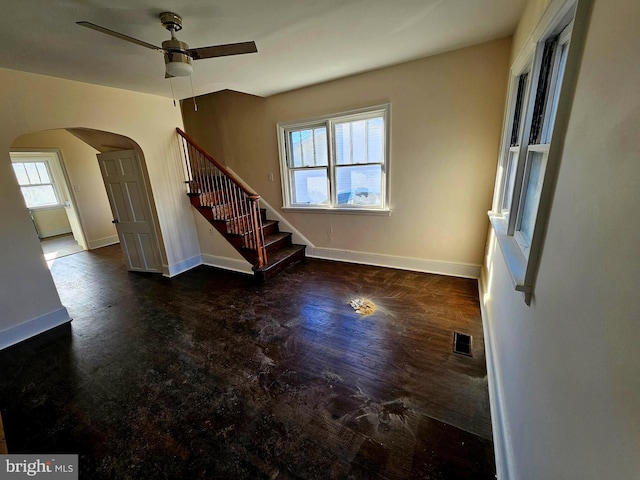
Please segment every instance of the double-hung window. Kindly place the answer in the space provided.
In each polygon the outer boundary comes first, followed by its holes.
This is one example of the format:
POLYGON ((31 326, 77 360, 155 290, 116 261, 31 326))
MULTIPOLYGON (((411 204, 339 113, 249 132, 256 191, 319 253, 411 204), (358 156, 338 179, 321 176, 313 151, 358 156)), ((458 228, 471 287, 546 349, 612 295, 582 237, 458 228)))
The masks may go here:
POLYGON ((29 209, 34 209, 61 206, 61 197, 54 179, 49 154, 40 155, 36 154, 31 154, 27 156, 23 156, 19 154, 12 153, 12 166, 26 204, 29 209))
MULTIPOLYGON (((524 154, 524 172, 516 219, 513 226, 514 236, 525 256, 529 256, 533 234, 547 162, 559 97, 570 39, 572 23, 563 28, 562 32, 548 39, 539 45, 539 73, 537 81, 537 88, 532 106, 532 116, 528 133, 528 140, 526 146, 519 147, 519 153, 524 154)), ((521 139, 520 144, 525 143, 521 139)))
MULTIPOLYGON (((493 205, 490 216, 500 242, 517 289, 525 292, 527 304, 532 293, 535 264, 541 242, 541 235, 535 235, 548 216, 548 207, 541 209, 550 151, 569 49, 575 8, 568 6, 552 19, 527 60, 522 55, 512 69, 509 100, 493 205)), ((548 202, 550 187, 545 194, 548 202)))
POLYGON ((278 124, 284 207, 292 209, 360 211, 388 211, 388 155, 389 105, 384 105, 361 110, 318 118, 311 120, 278 124))

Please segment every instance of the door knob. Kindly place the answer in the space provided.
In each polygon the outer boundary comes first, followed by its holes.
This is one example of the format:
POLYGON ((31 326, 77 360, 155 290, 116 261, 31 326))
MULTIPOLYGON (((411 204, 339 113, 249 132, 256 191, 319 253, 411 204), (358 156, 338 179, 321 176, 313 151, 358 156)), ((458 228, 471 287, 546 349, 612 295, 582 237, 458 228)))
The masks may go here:
POLYGON ((113 220, 112 221, 113 224, 118 224, 119 222, 119 220, 117 219, 115 219, 113 220))

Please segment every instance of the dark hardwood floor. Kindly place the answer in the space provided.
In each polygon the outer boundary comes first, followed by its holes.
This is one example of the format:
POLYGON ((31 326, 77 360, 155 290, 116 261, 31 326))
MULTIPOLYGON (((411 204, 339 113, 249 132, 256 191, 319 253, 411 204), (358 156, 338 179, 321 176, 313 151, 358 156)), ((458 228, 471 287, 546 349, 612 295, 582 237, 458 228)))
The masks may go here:
POLYGON ((57 259, 51 269, 63 302, 75 320, 69 325, 0 352, 0 408, 10 453, 80 453, 80 479, 495 479, 482 329, 476 281, 456 278, 310 259, 261 286, 242 276, 202 266, 171 279, 126 271, 118 245, 57 259), (473 335, 472 358, 452 353, 453 330, 473 335), (362 296, 376 303, 376 312, 364 317, 354 312, 348 301, 362 296))

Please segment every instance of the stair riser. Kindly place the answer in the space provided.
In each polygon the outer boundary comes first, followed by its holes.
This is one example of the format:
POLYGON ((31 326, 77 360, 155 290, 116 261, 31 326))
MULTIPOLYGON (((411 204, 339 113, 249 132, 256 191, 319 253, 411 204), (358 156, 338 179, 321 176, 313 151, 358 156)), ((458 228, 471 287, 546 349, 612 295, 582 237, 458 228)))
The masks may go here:
POLYGON ((263 235, 266 237, 268 235, 279 232, 279 228, 278 221, 274 223, 263 226, 263 235))
POLYGON ((268 280, 292 265, 304 259, 306 246, 292 244, 292 233, 280 232, 278 221, 267 221, 267 210, 259 207, 257 200, 259 196, 248 189, 229 171, 190 139, 188 135, 178 129, 178 133, 182 138, 187 164, 191 166, 187 181, 188 194, 191 203, 208 221, 240 254, 252 264, 256 279, 263 281, 268 280), (265 241, 264 250, 265 257, 257 266, 260 250, 255 250, 257 244, 265 241), (254 218, 259 209, 260 218, 254 218), (258 235, 260 240, 254 243, 258 235))
POLYGON ((278 240, 266 246, 267 255, 268 255, 274 252, 292 244, 291 235, 288 236, 278 240))
POLYGON ((272 268, 268 270, 264 271, 254 271, 254 275, 257 281, 261 282, 265 282, 276 276, 280 273, 296 264, 301 262, 305 260, 305 250, 301 249, 295 253, 295 254, 280 262, 272 268))

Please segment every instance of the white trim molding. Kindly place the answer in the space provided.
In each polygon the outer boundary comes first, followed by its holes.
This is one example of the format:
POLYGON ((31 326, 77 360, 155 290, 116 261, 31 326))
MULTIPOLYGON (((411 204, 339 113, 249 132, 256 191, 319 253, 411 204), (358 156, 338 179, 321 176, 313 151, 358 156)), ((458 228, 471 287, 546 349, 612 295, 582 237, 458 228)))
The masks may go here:
POLYGON ((478 280, 478 285, 485 350, 492 429, 496 470, 496 476, 498 480, 515 480, 515 473, 514 460, 505 408, 504 407, 505 402, 501 380, 499 363, 495 349, 493 331, 491 327, 492 323, 489 318, 486 303, 492 301, 487 297, 485 287, 486 272, 484 268, 478 280))
POLYGON ((488 215, 506 261, 517 291, 523 292, 525 305, 532 305, 538 266, 543 247, 564 145, 564 141, 580 66, 588 26, 592 0, 551 0, 511 67, 511 78, 505 113, 492 210, 488 215), (528 85, 523 91, 519 88, 526 72, 528 85), (536 165, 536 175, 531 177, 532 165, 536 165))
POLYGON ((338 261, 406 270, 428 273, 475 279, 479 278, 481 269, 480 265, 432 260, 355 251, 307 246, 306 257, 338 261))
POLYGON ((89 240, 88 245, 89 250, 91 250, 119 243, 119 239, 117 235, 110 236, 101 238, 94 240, 89 240))
POLYGON ((58 309, 8 329, 4 331, 0 332, 0 350, 1 350, 33 337, 44 332, 72 321, 65 306, 58 309))
POLYGON ((170 265, 162 264, 162 272, 163 276, 170 278, 176 276, 200 265, 203 263, 201 255, 197 255, 180 262, 170 265))
MULTIPOLYGON (((277 136, 280 164, 281 184, 283 203, 283 210, 298 211, 311 210, 317 213, 323 211, 335 214, 337 210, 353 213, 369 212, 378 210, 389 216, 389 191, 390 187, 389 174, 390 167, 391 109, 391 103, 387 102, 354 110, 324 115, 304 120, 281 122, 277 123, 277 136), (338 183, 337 173, 340 168, 351 164, 338 164, 338 154, 336 124, 348 123, 380 117, 383 121, 381 157, 379 162, 374 159, 370 163, 366 154, 361 158, 359 163, 350 165, 365 166, 380 166, 380 180, 379 205, 347 205, 339 203, 337 187, 338 183), (327 195, 326 204, 309 204, 304 202, 294 203, 292 183, 294 178, 292 172, 297 171, 308 171, 309 165, 293 165, 292 156, 292 148, 290 134, 306 130, 315 132, 317 128, 325 131, 325 138, 322 142, 326 148, 326 165, 315 165, 315 154, 312 170, 324 170, 326 174, 327 188, 327 195)), ((313 142, 315 151, 315 139, 313 142)))
POLYGON ((41 238, 46 238, 72 233, 72 231, 70 227, 61 227, 63 228, 59 228, 45 231, 41 231, 37 232, 39 233, 41 238))

